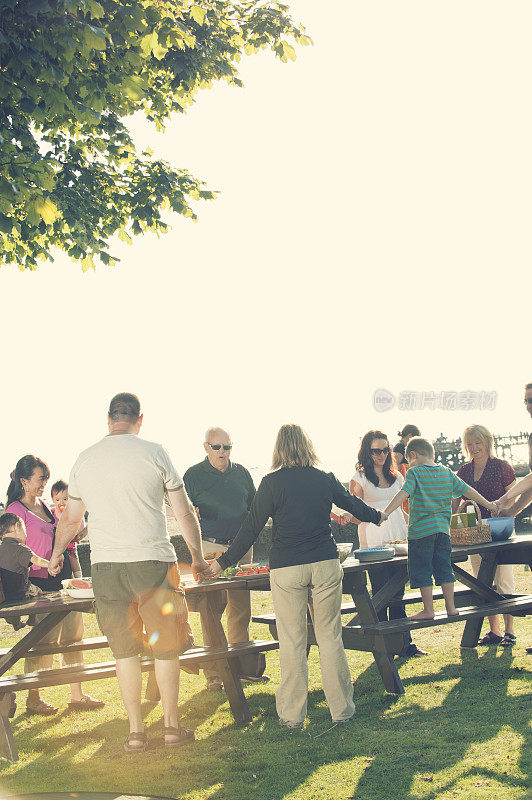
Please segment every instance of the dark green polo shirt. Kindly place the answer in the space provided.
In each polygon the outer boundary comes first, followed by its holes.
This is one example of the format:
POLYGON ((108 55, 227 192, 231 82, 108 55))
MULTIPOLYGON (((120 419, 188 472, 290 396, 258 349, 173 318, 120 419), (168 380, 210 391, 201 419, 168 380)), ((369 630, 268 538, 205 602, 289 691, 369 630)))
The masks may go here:
POLYGON ((186 491, 193 505, 199 509, 202 532, 205 536, 229 541, 234 537, 247 513, 255 494, 255 488, 251 475, 244 466, 230 462, 226 471, 222 472, 211 465, 207 457, 201 462, 191 467, 185 472, 183 479, 186 491))

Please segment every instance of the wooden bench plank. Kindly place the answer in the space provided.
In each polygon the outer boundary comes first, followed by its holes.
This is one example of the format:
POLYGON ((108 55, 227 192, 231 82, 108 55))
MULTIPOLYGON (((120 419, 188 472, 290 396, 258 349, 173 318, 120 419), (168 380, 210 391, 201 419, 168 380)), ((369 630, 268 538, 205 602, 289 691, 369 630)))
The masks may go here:
MULTIPOLYGON (((389 605, 394 605, 403 602, 408 605, 422 602, 420 592, 411 592, 404 595, 403 600, 393 599, 389 605)), ((276 623, 275 613, 256 615, 252 617, 252 621, 258 623, 271 625, 276 623)), ((455 590, 455 599, 472 599, 476 594, 469 588, 455 590)), ((351 602, 346 602, 341 604, 341 614, 356 614, 356 605, 351 602)), ((443 594, 441 590, 435 590, 433 597, 435 601, 443 599, 443 594)))
MULTIPOLYGON (((49 670, 44 670, 22 675, 11 675, 0 677, 0 695, 9 692, 109 678, 116 676, 116 664, 114 660, 106 662, 99 662, 82 666, 76 665, 49 670)), ((182 666, 208 663, 213 661, 237 658, 242 655, 276 649, 278 648, 278 642, 274 640, 255 640, 248 643, 233 644, 226 647, 199 647, 189 650, 180 657, 180 662, 182 666)), ((145 671, 153 669, 154 665, 153 658, 146 656, 141 658, 141 669, 145 671)))
POLYGON ((464 622, 469 619, 480 618, 496 614, 510 614, 514 616, 526 615, 532 611, 532 595, 522 597, 517 597, 496 603, 482 605, 478 606, 462 607, 458 616, 449 617, 445 612, 436 612, 435 618, 422 620, 410 618, 406 620, 396 620, 389 622, 380 622, 362 626, 365 633, 378 633, 382 634, 401 633, 411 630, 456 622, 464 622))
MULTIPOLYGON (((59 654, 104 648, 110 647, 106 637, 94 637, 81 640, 77 642, 66 644, 45 644, 37 645, 29 650, 23 657, 55 654, 59 654)), ((5 655, 10 652, 10 648, 0 649, 0 657, 5 655)))

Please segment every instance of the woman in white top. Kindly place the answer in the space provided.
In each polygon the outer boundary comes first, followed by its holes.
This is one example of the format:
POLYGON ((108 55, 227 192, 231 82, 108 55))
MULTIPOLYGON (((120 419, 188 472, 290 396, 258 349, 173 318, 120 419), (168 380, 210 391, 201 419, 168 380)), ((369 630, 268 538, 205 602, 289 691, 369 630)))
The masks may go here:
MULTIPOLYGON (((400 472, 395 468, 389 443, 387 436, 380 431, 370 431, 362 438, 355 473, 350 483, 350 492, 378 510, 384 510, 389 502, 402 487, 404 480, 400 472)), ((407 516, 402 508, 397 508, 380 527, 368 522, 359 523, 358 534, 361 549, 386 545, 394 541, 407 540, 407 516)), ((397 565, 385 562, 368 570, 373 596, 394 576, 398 569, 397 565)), ((404 603, 395 603, 377 613, 380 621, 406 618, 404 603)), ((405 634, 405 647, 401 655, 407 657, 426 655, 412 641, 410 635, 405 634)), ((395 596, 396 601, 403 598, 404 587, 395 596)))

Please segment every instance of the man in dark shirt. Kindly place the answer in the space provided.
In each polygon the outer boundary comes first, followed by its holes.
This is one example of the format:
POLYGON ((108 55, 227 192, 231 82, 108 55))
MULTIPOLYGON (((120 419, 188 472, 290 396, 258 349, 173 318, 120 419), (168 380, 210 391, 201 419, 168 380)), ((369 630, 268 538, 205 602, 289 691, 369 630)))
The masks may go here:
MULTIPOLYGON (((206 431, 204 446, 206 457, 203 461, 189 468, 184 474, 183 479, 187 494, 197 511, 201 526, 203 550, 204 554, 225 552, 245 518, 255 494, 255 488, 250 473, 242 465, 233 463, 230 459, 232 444, 229 434, 221 428, 210 428, 206 431)), ((227 594, 227 622, 229 643, 249 642, 249 625, 251 617, 250 592, 235 589, 222 594, 227 594)), ((247 656, 240 659, 243 676, 250 680, 268 680, 264 677, 260 678, 265 666, 264 656, 247 656)), ((207 687, 212 690, 220 689, 223 683, 215 670, 205 669, 207 687)), ((251 561, 253 552, 251 548, 241 559, 243 563, 251 561)), ((225 603, 223 596, 219 605, 221 617, 225 603)))

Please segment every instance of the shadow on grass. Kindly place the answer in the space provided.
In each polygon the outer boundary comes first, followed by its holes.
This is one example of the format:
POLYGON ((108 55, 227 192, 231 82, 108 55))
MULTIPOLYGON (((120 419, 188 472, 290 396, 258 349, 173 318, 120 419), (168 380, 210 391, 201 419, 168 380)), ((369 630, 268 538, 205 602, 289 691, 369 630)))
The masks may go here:
MULTIPOLYGON (((439 706, 427 709, 420 705, 412 705, 405 709, 394 709, 395 701, 391 697, 388 706, 392 713, 385 712, 381 717, 384 729, 394 725, 395 729, 386 739, 386 748, 378 744, 371 752, 372 759, 359 780, 353 798, 364 796, 364 800, 381 800, 392 779, 394 796, 403 798, 418 797, 419 793, 411 794, 413 779, 421 774, 424 780, 432 782, 437 774, 448 770, 460 773, 444 784, 439 784, 437 791, 423 794, 424 800, 433 800, 456 787, 457 782, 472 777, 482 777, 524 792, 530 785, 529 765, 521 752, 520 768, 527 777, 521 779, 500 771, 473 767, 460 770, 459 764, 472 746, 486 744, 505 727, 512 729, 526 741, 529 735, 525 697, 508 697, 508 682, 510 678, 530 684, 530 670, 511 667, 512 657, 510 652, 497 653, 493 648, 479 656, 477 650, 461 650, 461 663, 447 665, 436 673, 423 676, 401 677, 405 687, 420 687, 441 688, 440 682, 456 681, 439 706), (485 693, 489 679, 489 694, 485 693)), ((373 663, 355 682, 360 693, 366 688, 373 692, 379 675, 373 663)))
MULTIPOLYGON (((508 698, 508 680, 529 681, 529 671, 511 669, 511 654, 489 650, 479 656, 476 651, 462 651, 461 662, 450 664, 430 675, 401 677, 415 701, 384 695, 378 671, 373 663, 356 678, 357 713, 355 722, 330 730, 330 718, 321 690, 308 693, 312 725, 302 734, 279 727, 272 694, 256 688, 247 695, 254 723, 244 728, 220 723, 219 708, 227 703, 226 694, 201 691, 180 706, 182 721, 190 727, 203 727, 200 740, 177 750, 154 749, 144 754, 126 755, 121 748, 127 727, 124 718, 108 720, 93 727, 88 712, 80 716, 80 734, 44 736, 52 724, 61 723, 61 717, 26 723, 23 716, 17 717, 15 734, 22 753, 32 748, 34 755, 23 767, 25 791, 37 790, 44 774, 48 790, 55 779, 62 791, 117 790, 131 794, 151 794, 179 798, 191 794, 211 800, 281 800, 314 779, 316 771, 329 764, 354 799, 379 800, 389 796, 392 785, 394 798, 413 798, 413 781, 421 775, 428 782, 424 800, 435 800, 445 789, 452 790, 458 782, 471 777, 486 781, 497 781, 515 791, 525 791, 530 777, 518 778, 481 766, 472 768, 464 757, 472 746, 489 742, 506 726, 525 738, 528 732, 524 697, 508 698), (444 786, 438 782, 438 791, 430 792, 430 782, 447 769, 451 774, 444 786), (440 704, 434 707, 434 691, 447 691, 440 704), (83 750, 91 749, 90 762, 81 762, 83 750), (431 692, 431 707, 423 707, 425 692, 431 692), (214 728, 205 731, 210 720, 214 728)), ((150 739, 161 739, 162 719, 147 727, 150 739)), ((334 780, 322 793, 309 790, 308 797, 332 797, 334 780)), ((525 776, 526 763, 520 765, 525 776)))

